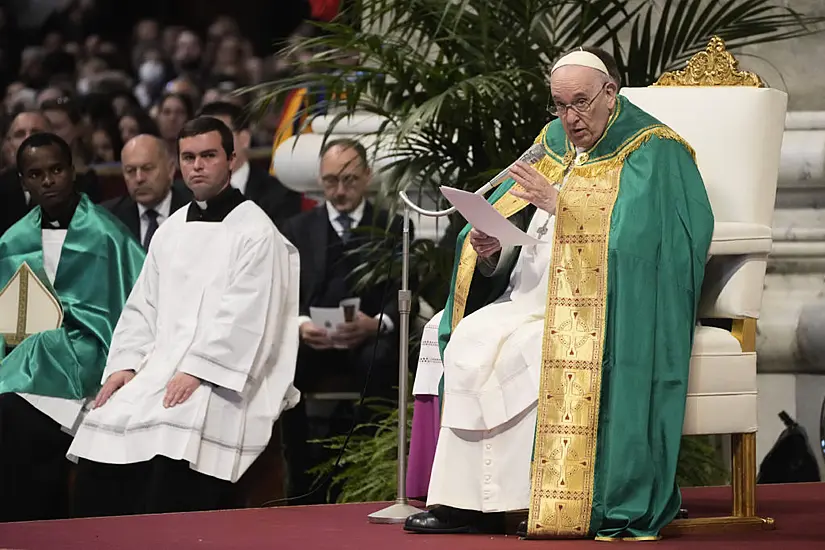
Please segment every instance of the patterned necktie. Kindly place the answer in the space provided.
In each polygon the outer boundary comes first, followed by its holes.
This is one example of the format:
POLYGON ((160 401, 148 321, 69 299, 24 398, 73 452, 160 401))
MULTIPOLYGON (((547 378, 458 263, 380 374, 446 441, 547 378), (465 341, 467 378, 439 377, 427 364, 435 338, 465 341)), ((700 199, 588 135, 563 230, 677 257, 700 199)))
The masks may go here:
POLYGON ((353 220, 348 214, 342 214, 337 217, 336 221, 340 224, 343 230, 342 231, 341 238, 344 243, 347 243, 351 237, 351 231, 353 220))
POLYGON ((144 214, 148 220, 148 224, 146 233, 144 237, 143 243, 143 247, 148 250, 152 238, 159 226, 158 221, 158 212, 153 209, 148 209, 144 214))

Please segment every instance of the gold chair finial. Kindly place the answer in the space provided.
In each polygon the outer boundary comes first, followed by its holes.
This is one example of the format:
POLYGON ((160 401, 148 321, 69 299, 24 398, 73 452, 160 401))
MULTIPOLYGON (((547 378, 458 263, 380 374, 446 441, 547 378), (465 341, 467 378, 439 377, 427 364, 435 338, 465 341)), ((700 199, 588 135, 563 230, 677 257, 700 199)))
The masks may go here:
POLYGON ((752 72, 738 70, 739 63, 726 48, 725 43, 719 36, 713 36, 704 51, 698 52, 688 61, 685 69, 663 73, 653 86, 736 86, 765 87, 764 82, 758 75, 752 72))

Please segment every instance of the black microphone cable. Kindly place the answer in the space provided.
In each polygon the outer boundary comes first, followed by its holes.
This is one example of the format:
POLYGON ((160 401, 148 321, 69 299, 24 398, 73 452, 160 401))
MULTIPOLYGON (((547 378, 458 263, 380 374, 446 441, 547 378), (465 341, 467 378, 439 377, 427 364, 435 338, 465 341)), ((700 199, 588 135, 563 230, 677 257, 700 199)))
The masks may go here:
MULTIPOLYGON (((296 496, 270 500, 261 504, 260 508, 272 507, 278 504, 284 504, 312 496, 324 487, 333 477, 339 467, 348 445, 358 425, 358 420, 362 412, 373 369, 375 362, 381 329, 380 322, 374 340, 372 353, 363 388, 361 390, 359 400, 356 406, 352 423, 339 452, 335 463, 329 472, 320 482, 316 481, 314 487, 304 494, 296 496)), ((387 265, 386 278, 382 290, 382 297, 380 315, 383 316, 387 301, 387 297, 392 277, 393 260, 396 256, 395 252, 387 265)), ((398 237, 393 234, 391 242, 393 251, 398 237)))

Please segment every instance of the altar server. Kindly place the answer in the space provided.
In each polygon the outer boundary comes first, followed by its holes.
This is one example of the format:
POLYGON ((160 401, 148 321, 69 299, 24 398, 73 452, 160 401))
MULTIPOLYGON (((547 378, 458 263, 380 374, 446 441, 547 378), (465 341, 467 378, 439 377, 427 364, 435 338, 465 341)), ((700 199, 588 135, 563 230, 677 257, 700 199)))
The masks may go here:
POLYGON ((94 410, 85 418, 68 453, 79 461, 76 508, 79 515, 101 515, 174 512, 215 509, 230 505, 232 488, 266 447, 280 412, 296 404, 298 395, 293 386, 298 340, 298 253, 282 236, 266 214, 229 184, 234 156, 232 133, 223 122, 211 117, 200 117, 186 123, 178 138, 178 155, 183 178, 195 200, 175 213, 158 229, 150 245, 145 266, 118 324, 94 410))

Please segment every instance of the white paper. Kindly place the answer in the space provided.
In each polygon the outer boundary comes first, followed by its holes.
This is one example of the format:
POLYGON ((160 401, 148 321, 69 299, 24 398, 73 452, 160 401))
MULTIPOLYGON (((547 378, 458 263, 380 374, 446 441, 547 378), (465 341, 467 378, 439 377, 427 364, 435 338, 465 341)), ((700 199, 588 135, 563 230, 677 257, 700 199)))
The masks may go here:
POLYGON ((325 329, 329 337, 334 336, 337 331, 337 326, 344 324, 344 317, 343 308, 333 308, 310 307, 310 316, 313 323, 318 327, 325 329))
POLYGON ((481 195, 446 186, 441 186, 440 190, 447 199, 474 228, 490 236, 497 238, 502 246, 522 246, 542 244, 548 244, 548 242, 537 239, 528 235, 510 222, 503 216, 481 195))

